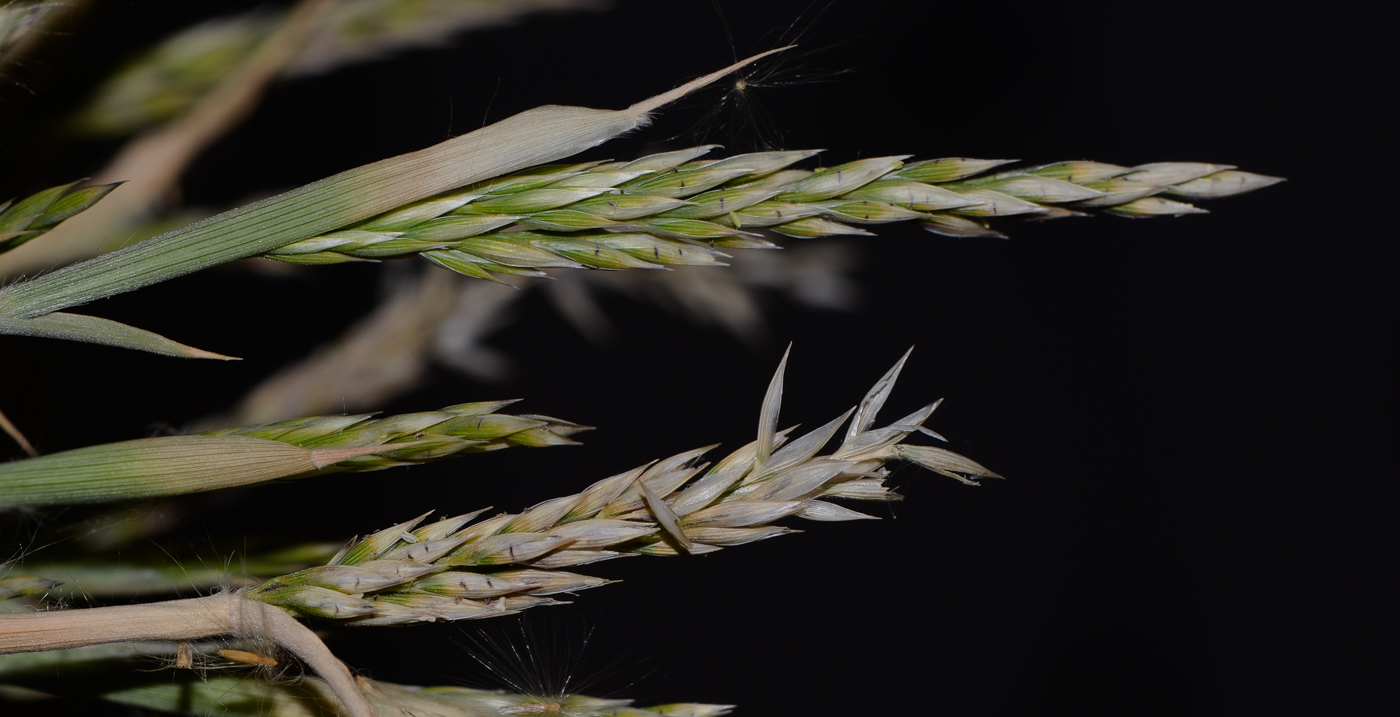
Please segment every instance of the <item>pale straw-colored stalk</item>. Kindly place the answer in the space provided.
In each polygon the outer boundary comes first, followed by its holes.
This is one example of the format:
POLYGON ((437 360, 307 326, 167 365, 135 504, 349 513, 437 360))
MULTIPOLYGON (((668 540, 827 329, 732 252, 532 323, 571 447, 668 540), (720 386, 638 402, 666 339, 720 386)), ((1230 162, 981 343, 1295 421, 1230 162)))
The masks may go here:
POLYGON ((0 410, 0 431, 6 434, 13 440, 31 457, 37 456, 37 451, 19 429, 0 410))
MULTIPOLYGON (((35 690, 36 696, 47 694, 55 683, 53 675, 82 673, 97 683, 65 690, 65 696, 76 694, 143 709, 201 717, 215 713, 232 717, 341 717, 345 714, 327 683, 315 677, 267 680, 261 674, 243 669, 249 662, 245 655, 257 655, 259 661, 280 669, 281 655, 258 653, 260 646, 234 640, 173 643, 144 642, 0 656, 0 684, 35 690), (147 668, 153 664, 182 668, 174 674, 155 673, 143 679, 121 679, 129 670, 147 668), (113 682, 130 683, 115 688, 113 682)), ((684 703, 632 707, 631 700, 598 698, 568 693, 537 694, 445 686, 420 687, 373 680, 362 676, 355 679, 361 691, 380 717, 498 717, 502 715, 559 714, 575 717, 716 717, 728 713, 731 706, 684 703)))
POLYGON ((670 556, 707 553, 794 532, 777 521, 793 516, 815 521, 842 521, 872 518, 831 500, 893 500, 899 497, 884 485, 889 462, 911 462, 975 486, 977 478, 998 476, 972 461, 937 447, 904 444, 910 434, 929 431, 921 426, 938 405, 937 401, 881 429, 872 426, 907 358, 908 353, 871 390, 857 408, 791 442, 777 429, 786 357, 775 376, 762 406, 758 439, 710 466, 695 462, 713 446, 676 455, 597 482, 579 494, 546 501, 518 514, 503 514, 475 523, 482 510, 420 526, 426 515, 380 531, 349 545, 330 564, 279 577, 245 592, 245 596, 302 614, 368 626, 490 617, 557 602, 548 596, 604 585, 608 580, 561 570, 629 555, 670 556), (817 455, 849 418, 851 423, 835 452, 817 455))
POLYGON ((547 416, 502 414, 495 412, 514 401, 495 401, 455 405, 437 411, 398 415, 376 420, 366 415, 321 416, 191 435, 148 438, 88 447, 0 465, 0 508, 110 501, 207 491, 281 479, 345 472, 368 471, 439 460, 455 454, 477 453, 515 446, 537 447, 574 444, 569 436, 588 428, 547 416))
POLYGON ((326 681, 351 717, 375 717, 376 713, 365 698, 345 665, 335 658, 315 634, 280 609, 241 598, 231 592, 206 597, 149 604, 0 615, 0 654, 46 651, 143 640, 188 641, 224 635, 272 643, 293 654, 326 681))

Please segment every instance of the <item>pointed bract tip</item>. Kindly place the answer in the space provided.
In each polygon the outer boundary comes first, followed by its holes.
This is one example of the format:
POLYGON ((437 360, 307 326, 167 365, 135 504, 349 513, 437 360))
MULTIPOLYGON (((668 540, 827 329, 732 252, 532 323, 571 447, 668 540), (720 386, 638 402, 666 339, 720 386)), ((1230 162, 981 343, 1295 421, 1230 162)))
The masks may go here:
MULTIPOLYGON (((16 426, 8 420, 2 411, 0 411, 0 430, 11 437, 15 442, 19 444, 26 454, 33 458, 38 456, 38 452, 16 426)), ((8 567, 9 563, 4 564, 0 564, 0 569, 4 569, 8 567)))
POLYGON ((188 358, 220 360, 225 361, 242 361, 241 357, 228 356, 192 347, 185 346, 184 357, 188 358))
POLYGON ((773 449, 777 423, 780 413, 786 364, 792 347, 792 342, 790 342, 771 380, 765 395, 761 409, 753 470, 757 473, 767 461, 773 449))
POLYGON ((627 112, 635 116, 643 116, 723 77, 749 64, 769 55, 795 47, 795 45, 790 45, 785 47, 777 48, 751 56, 724 68, 695 79, 667 92, 655 96, 637 103, 628 108, 627 112))
POLYGON ((944 442, 948 442, 946 438, 934 431, 925 427, 921 426, 918 429, 919 432, 936 439, 944 442))

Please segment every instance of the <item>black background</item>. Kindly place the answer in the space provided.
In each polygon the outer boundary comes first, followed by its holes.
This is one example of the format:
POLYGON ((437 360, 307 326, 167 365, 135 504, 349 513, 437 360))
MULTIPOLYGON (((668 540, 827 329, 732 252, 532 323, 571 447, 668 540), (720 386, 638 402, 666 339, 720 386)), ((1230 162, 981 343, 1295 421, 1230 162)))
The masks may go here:
MULTIPOLYGON (((527 397, 523 408, 599 426, 582 448, 500 452, 421 468, 259 488, 200 504, 206 512, 160 540, 186 548, 272 531, 340 539, 436 508, 449 513, 489 505, 512 511, 651 459, 717 441, 734 448, 751 437, 762 392, 786 342, 793 341, 784 422, 821 423, 853 404, 909 344, 917 347, 888 409, 892 417, 946 396, 931 424, 960 451, 1009 477, 975 489, 907 467, 894 480, 909 497, 877 522, 802 525, 806 533, 690 560, 635 559, 603 564, 594 572, 626 582, 584 594, 550 619, 596 626, 589 663, 639 662, 594 689, 648 701, 736 702, 745 714, 989 714, 1376 713, 1396 706, 1396 490, 1392 454, 1396 247, 1391 226, 1393 147, 1395 45, 1380 38, 1380 18, 1340 4, 1285 10, 1281 5, 916 3, 836 2, 801 40, 810 72, 851 69, 831 81, 757 94, 789 148, 827 147, 828 163, 881 155, 1017 157, 1034 163, 1083 158, 1125 164, 1170 160, 1223 162, 1290 181, 1209 206, 1213 215, 1131 222, 1110 217, 1007 226, 1011 240, 956 240, 897 225, 861 241, 863 305, 854 313, 811 312, 776 299, 769 306, 770 339, 756 347, 627 299, 604 302, 621 331, 610 345, 595 348, 533 296, 515 325, 491 341, 519 362, 506 385, 482 385, 447 371, 384 410, 423 410, 479 398, 527 397)), ((619 2, 612 12, 541 17, 386 61, 274 86, 256 114, 203 155, 182 185, 187 202, 215 207, 430 144, 542 103, 618 108, 731 61, 731 46, 710 3, 619 2)), ((206 272, 100 303, 90 310, 245 360, 239 364, 185 362, 104 348, 2 336, 3 408, 45 452, 140 436, 223 409, 267 373, 334 337, 375 303, 377 268, 343 265, 280 280, 232 270, 206 272)), ((0 196, 23 194, 97 170, 116 144, 68 142, 54 127, 117 61, 179 27, 246 3, 104 2, 22 77, 35 94, 5 88, 0 196)), ((373 677, 420 684, 481 681, 458 645, 467 626, 336 632, 331 648, 373 677)), ((740 55, 770 48, 806 3, 777 1, 758 8, 730 2, 723 8, 740 55)), ((654 127, 608 144, 594 156, 625 158, 672 146, 718 97, 711 91, 667 111, 654 127)), ((744 150, 748 135, 708 137, 744 150)))

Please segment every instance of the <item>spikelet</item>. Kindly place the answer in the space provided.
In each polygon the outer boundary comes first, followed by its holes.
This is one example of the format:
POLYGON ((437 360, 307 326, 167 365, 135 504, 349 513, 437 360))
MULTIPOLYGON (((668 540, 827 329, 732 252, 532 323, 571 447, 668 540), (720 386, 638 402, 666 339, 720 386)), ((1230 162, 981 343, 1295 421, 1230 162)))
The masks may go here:
POLYGON ((343 472, 371 471, 438 460, 457 454, 488 452, 513 446, 540 447, 575 444, 570 436, 590 428, 552 417, 529 414, 511 415, 496 412, 515 401, 488 401, 450 406, 437 411, 398 415, 377 419, 365 415, 311 417, 185 436, 156 437, 88 447, 0 465, 0 508, 7 507, 108 501, 199 492, 273 480, 343 472))
POLYGON ((324 264, 419 256, 457 273, 498 282, 502 276, 542 276, 550 268, 657 269, 680 265, 722 266, 728 249, 775 247, 759 229, 797 238, 871 233, 858 227, 915 220, 932 233, 969 237, 1003 237, 987 221, 999 217, 1054 219, 1098 211, 1133 218, 1205 212, 1181 199, 1202 200, 1242 194, 1283 181, 1218 164, 1162 163, 1128 167, 1092 162, 1067 162, 988 173, 1010 161, 954 158, 909 162, 902 156, 864 159, 814 171, 789 168, 817 151, 758 152, 718 160, 700 159, 714 144, 647 156, 631 162, 593 162, 544 166, 478 183, 399 208, 342 229, 286 245, 262 256, 291 264, 324 264))
POLYGON ((473 523, 483 510, 422 525, 427 515, 384 529, 352 543, 328 564, 279 577, 246 592, 246 597, 278 605, 297 613, 363 625, 386 625, 494 617, 537 606, 561 604, 558 597, 607 584, 608 580, 571 572, 578 566, 631 555, 670 556, 707 553, 795 532, 776 522, 789 517, 826 522, 872 518, 831 500, 891 501, 900 498, 884 485, 889 463, 904 460, 974 485, 979 478, 1000 477, 969 459, 938 448, 905 444, 939 406, 935 402, 882 428, 872 428, 907 358, 907 352, 854 409, 791 441, 790 430, 778 431, 786 353, 763 400, 757 439, 711 465, 697 462, 712 446, 685 452, 596 482, 581 493, 545 501, 519 514, 502 514, 473 523), (853 414, 851 424, 834 453, 819 455, 853 414))

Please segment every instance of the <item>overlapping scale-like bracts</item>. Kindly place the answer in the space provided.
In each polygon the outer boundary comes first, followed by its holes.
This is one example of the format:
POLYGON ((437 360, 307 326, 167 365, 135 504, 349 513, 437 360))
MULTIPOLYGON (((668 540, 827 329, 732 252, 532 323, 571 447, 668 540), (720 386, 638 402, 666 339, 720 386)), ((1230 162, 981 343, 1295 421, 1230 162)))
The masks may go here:
POLYGON ((989 221, 1001 217, 1052 219, 1098 211, 1127 217, 1176 216, 1204 211, 1186 202, 1229 196, 1268 186, 1282 180, 1207 163, 1159 163, 1128 167, 1081 160, 1008 170, 1011 161, 950 158, 908 162, 908 156, 871 158, 815 170, 791 168, 818 151, 759 152, 715 160, 705 157, 714 145, 652 155, 632 162, 594 162, 545 166, 480 183, 395 210, 345 229, 280 247, 266 257, 292 263, 317 264, 419 255, 441 266, 466 275, 495 280, 502 275, 541 276, 549 268, 656 269, 674 265, 717 265, 729 256, 723 250, 773 247, 768 232, 799 238, 870 233, 861 226, 916 220, 932 232, 951 236, 1002 237, 989 221))
POLYGON ((372 414, 320 416, 208 432, 202 435, 235 435, 279 441, 311 450, 328 457, 327 463, 319 472, 359 472, 427 462, 462 453, 480 453, 514 446, 537 447, 575 444, 569 436, 591 428, 552 417, 530 414, 505 414, 496 412, 517 401, 506 400, 460 404, 433 411, 374 418, 372 414), (335 461, 341 453, 349 456, 335 461))
POLYGON ((116 188, 121 183, 79 187, 79 181, 43 190, 25 198, 0 202, 0 254, 10 251, 51 230, 65 220, 87 209, 116 188))
POLYGON ((245 595, 306 615, 371 625, 492 617, 558 601, 553 597, 607 584, 609 580, 573 572, 577 567, 628 555, 671 556, 712 552, 793 532, 779 521, 791 517, 830 522, 871 518, 834 500, 890 501, 900 497, 884 485, 891 461, 911 462, 968 483, 996 475, 969 459, 937 447, 906 444, 905 440, 917 431, 938 437, 922 426, 939 404, 935 402, 880 429, 872 426, 907 358, 907 354, 870 391, 859 406, 795 440, 777 429, 786 357, 763 400, 758 439, 711 465, 698 462, 713 446, 688 451, 599 481, 577 494, 545 501, 523 512, 500 514, 479 521, 484 510, 422 524, 428 515, 379 531, 346 547, 328 564, 277 578, 248 591, 245 595), (844 437, 834 452, 818 455, 848 422, 844 437))

